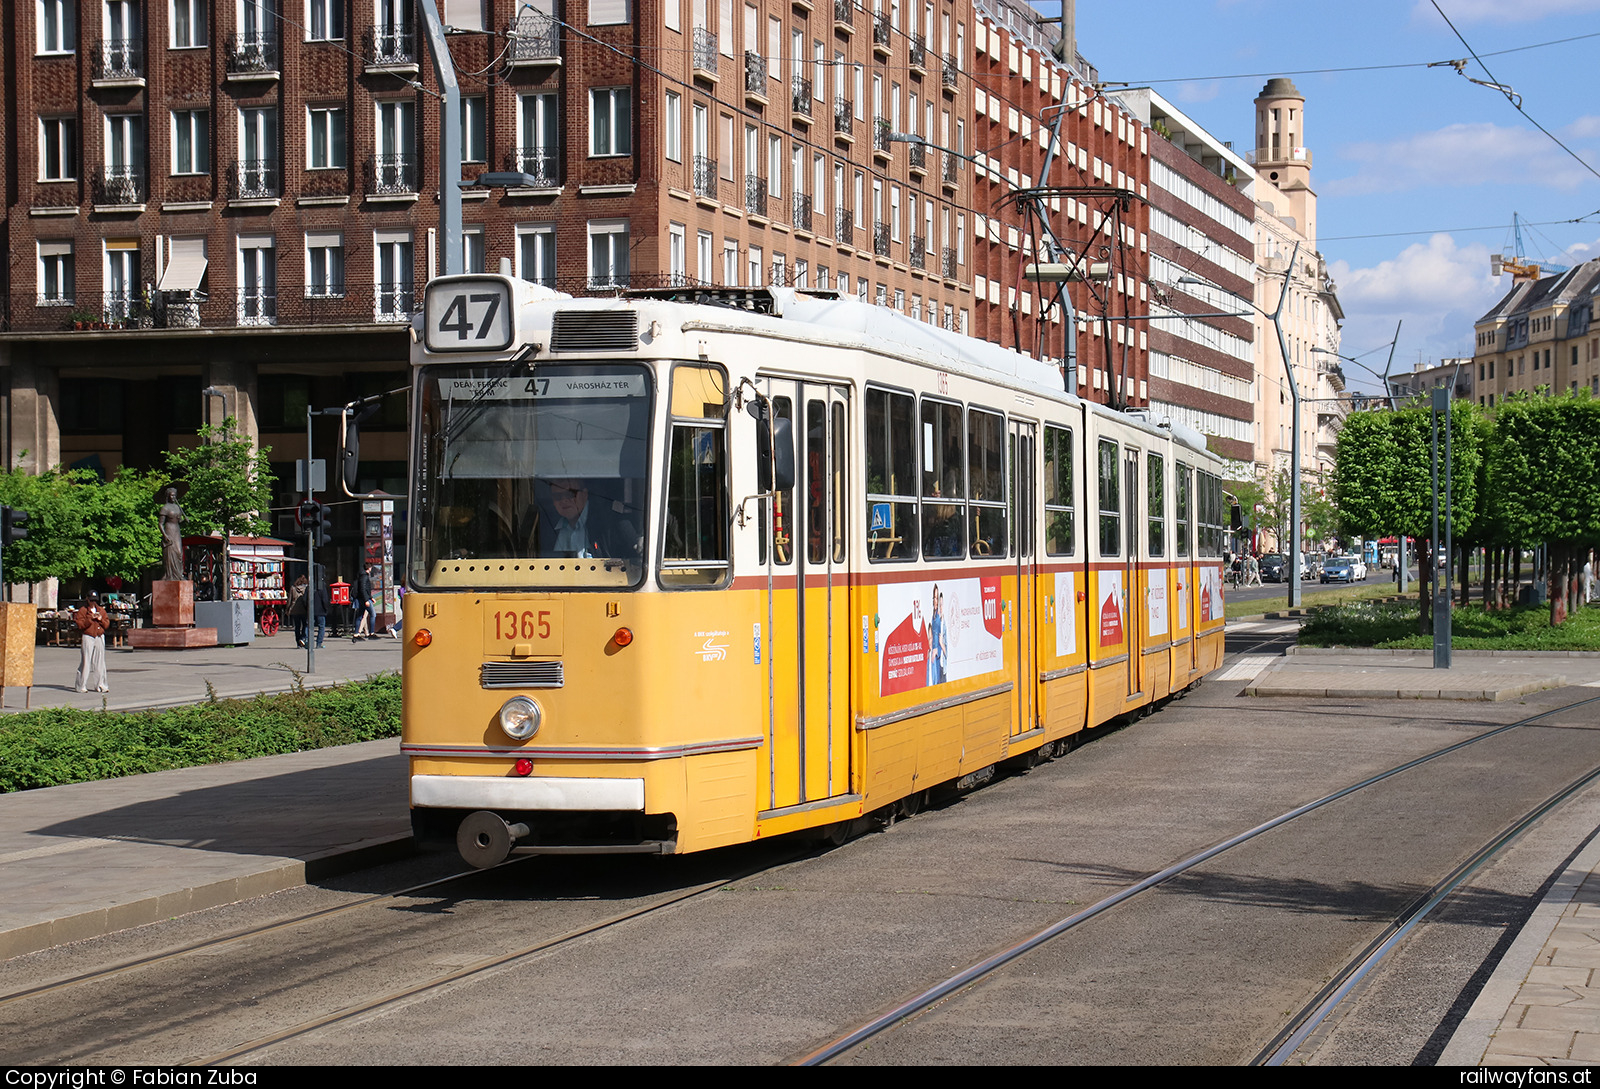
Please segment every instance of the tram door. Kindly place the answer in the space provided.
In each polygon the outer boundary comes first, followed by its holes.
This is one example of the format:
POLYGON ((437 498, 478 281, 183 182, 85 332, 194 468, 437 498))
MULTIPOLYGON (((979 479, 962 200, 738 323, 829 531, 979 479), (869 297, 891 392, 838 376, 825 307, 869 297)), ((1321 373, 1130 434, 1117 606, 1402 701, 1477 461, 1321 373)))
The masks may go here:
POLYGON ((850 610, 847 570, 848 390, 844 387, 768 378, 762 384, 777 417, 790 419, 795 450, 795 487, 774 497, 765 505, 762 550, 768 578, 766 611, 769 636, 765 663, 768 685, 767 810, 785 809, 848 793, 851 788, 849 695, 851 688, 848 625, 850 610))
POLYGON ((1143 656, 1142 647, 1144 623, 1143 592, 1140 586, 1138 561, 1141 530, 1143 523, 1139 474, 1140 450, 1124 446, 1123 479, 1123 493, 1126 498, 1124 528, 1123 620, 1128 656, 1128 693, 1130 697, 1142 691, 1143 656))
POLYGON ((1035 529, 1035 455, 1036 427, 1030 423, 1012 421, 1009 425, 1012 539, 1014 544, 1016 593, 1012 629, 1016 666, 1017 716, 1012 728, 1013 737, 1031 731, 1039 722, 1038 691, 1039 666, 1037 611, 1038 598, 1035 529))

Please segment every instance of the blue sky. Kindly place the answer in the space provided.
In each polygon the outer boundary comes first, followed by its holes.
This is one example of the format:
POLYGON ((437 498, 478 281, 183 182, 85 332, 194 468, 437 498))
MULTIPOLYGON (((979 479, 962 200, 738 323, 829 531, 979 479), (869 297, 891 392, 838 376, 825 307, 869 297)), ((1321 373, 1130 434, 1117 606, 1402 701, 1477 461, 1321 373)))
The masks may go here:
MULTIPOLYGON (((1381 365, 1398 319, 1405 321, 1394 361, 1397 372, 1423 359, 1472 354, 1473 322, 1511 287, 1510 277, 1490 277, 1488 254, 1512 251, 1511 214, 1542 225, 1523 232, 1528 259, 1564 259, 1569 265, 1600 256, 1600 179, 1567 155, 1495 90, 1473 84, 1449 67, 1291 75, 1306 100, 1306 142, 1314 157, 1312 184, 1319 197, 1320 249, 1331 265, 1346 316, 1341 352, 1381 365), (1548 224, 1583 217, 1583 224, 1548 224)), ((1078 0, 1077 47, 1106 81, 1149 83, 1216 136, 1243 150, 1253 145, 1253 101, 1269 75, 1313 69, 1406 64, 1468 57, 1468 52, 1428 0, 1352 0, 1323 4, 1236 0, 1151 0, 1131 4, 1078 0)), ((1444 11, 1497 79, 1520 94, 1525 112, 1600 169, 1600 96, 1595 89, 1600 37, 1489 57, 1492 52, 1600 31, 1600 0, 1438 0, 1444 11)), ((1056 0, 1034 0, 1043 14, 1056 14, 1056 0)), ((1465 75, 1487 80, 1480 65, 1469 61, 1465 75)))

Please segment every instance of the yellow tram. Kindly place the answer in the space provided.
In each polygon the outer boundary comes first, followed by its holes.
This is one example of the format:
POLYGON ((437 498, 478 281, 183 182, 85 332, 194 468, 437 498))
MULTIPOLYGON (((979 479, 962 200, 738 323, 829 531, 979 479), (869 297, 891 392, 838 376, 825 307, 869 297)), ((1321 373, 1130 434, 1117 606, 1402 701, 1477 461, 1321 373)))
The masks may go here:
POLYGON ((687 289, 578 301, 509 277, 477 275, 432 280, 414 340, 413 454, 405 618, 403 750, 410 760, 412 820, 420 838, 453 838, 470 863, 491 866, 510 853, 685 853, 808 829, 829 832, 887 806, 914 808, 928 788, 982 776, 1003 760, 1063 750, 1070 735, 1159 701, 1215 669, 1222 657, 1221 557, 1224 513, 1219 463, 1197 434, 1102 409, 1064 393, 1055 367, 846 298, 786 289, 687 289))

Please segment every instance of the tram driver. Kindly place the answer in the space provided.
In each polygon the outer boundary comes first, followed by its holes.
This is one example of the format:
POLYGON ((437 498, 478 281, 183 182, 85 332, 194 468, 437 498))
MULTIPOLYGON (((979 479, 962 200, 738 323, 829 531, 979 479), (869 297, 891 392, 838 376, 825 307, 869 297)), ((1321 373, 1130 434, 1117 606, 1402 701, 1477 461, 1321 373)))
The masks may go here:
POLYGON ((625 518, 614 511, 613 505, 600 496, 599 501, 591 501, 590 482, 580 478, 559 478, 549 481, 550 499, 556 518, 541 520, 541 555, 547 557, 608 558, 635 559, 639 557, 640 536, 636 528, 625 518))

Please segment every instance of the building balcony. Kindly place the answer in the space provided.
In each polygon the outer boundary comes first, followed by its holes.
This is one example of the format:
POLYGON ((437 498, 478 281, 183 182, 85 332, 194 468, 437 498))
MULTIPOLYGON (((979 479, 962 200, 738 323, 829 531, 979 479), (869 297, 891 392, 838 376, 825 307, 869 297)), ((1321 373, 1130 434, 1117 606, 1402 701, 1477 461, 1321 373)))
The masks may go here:
POLYGON ((238 296, 237 315, 237 325, 242 326, 254 326, 275 325, 277 320, 277 298, 275 290, 264 288, 254 288, 249 287, 240 289, 238 296))
POLYGON ((924 144, 912 142, 907 145, 908 150, 907 155, 909 168, 915 175, 926 175, 926 148, 924 144))
POLYGON ((955 155, 947 153, 943 156, 941 171, 941 184, 947 188, 956 188, 958 184, 958 160, 955 155))
POLYGON ((746 175, 745 182, 745 210, 748 215, 763 217, 767 216, 767 180, 755 175, 746 175))
POLYGON ((114 290, 104 293, 101 323, 116 328, 153 328, 153 308, 150 300, 145 299, 137 290, 114 290))
POLYGON ((877 257, 888 258, 890 254, 890 232, 888 224, 876 221, 873 228, 873 247, 874 253, 877 257))
POLYGON ((953 94, 957 88, 958 74, 957 61, 953 54, 946 53, 943 57, 941 72, 941 86, 946 93, 953 94))
POLYGON ((8 315, 12 332, 92 331, 290 328, 408 323, 420 307, 421 293, 408 284, 339 283, 295 287, 279 292, 278 285, 224 289, 211 294, 155 292, 146 298, 142 290, 116 290, 99 294, 41 298, 31 292, 10 297, 8 315))
POLYGON ((792 198, 792 210, 791 223, 795 230, 807 232, 812 231, 812 198, 808 195, 796 193, 792 198))
POLYGON ((836 138, 848 143, 853 141, 853 104, 850 99, 837 99, 834 114, 834 131, 836 138))
POLYGON ((697 27, 692 30, 692 57, 693 75, 715 83, 718 78, 718 43, 717 36, 706 29, 697 27))
POLYGON ((513 148, 507 157, 507 170, 529 174, 534 180, 529 187, 543 189, 552 189, 560 186, 560 152, 556 147, 513 148))
POLYGON ((743 56, 744 80, 746 99, 760 105, 767 105, 767 62, 765 57, 758 53, 746 51, 743 56))
POLYGON ((692 162, 694 192, 697 197, 715 200, 719 197, 718 180, 718 161, 702 155, 695 155, 692 162))
POLYGON ((102 167, 91 177, 91 199, 94 206, 131 207, 142 205, 145 197, 145 180, 142 170, 134 166, 118 165, 102 167))
POLYGON ((881 117, 876 117, 873 122, 872 137, 872 149, 875 157, 886 161, 892 157, 891 142, 889 138, 892 133, 892 129, 888 119, 881 117))
POLYGON ((771 267, 769 275, 769 285, 774 286, 789 286, 789 269, 784 261, 774 261, 771 267))
POLYGON ((509 66, 561 65, 561 26, 551 15, 525 9, 510 21, 507 31, 510 43, 507 61, 509 66))
POLYGON ((374 319, 380 322, 409 322, 412 314, 418 309, 412 286, 408 284, 379 283, 375 295, 374 319))
POLYGON ((391 71, 409 69, 414 71, 418 65, 415 30, 409 25, 383 25, 368 28, 365 34, 364 60, 366 69, 391 71))
POLYGON ((96 87, 145 86, 140 52, 141 42, 133 39, 110 39, 96 41, 91 55, 92 81, 96 87))
POLYGON ((808 79, 797 77, 792 81, 791 92, 792 118, 795 122, 809 125, 811 119, 813 98, 812 93, 812 82, 808 79))
POLYGON ((416 155, 383 155, 371 157, 368 161, 369 196, 399 196, 416 195, 418 191, 418 160, 416 155))
POLYGON ((258 200, 278 198, 281 194, 279 161, 275 158, 235 161, 229 171, 228 200, 258 200))
POLYGON ((881 13, 873 15, 872 28, 872 45, 875 53, 887 58, 892 52, 890 23, 887 15, 881 13))
POLYGON ((926 270, 926 240, 923 236, 913 235, 910 241, 910 264, 913 269, 926 270))
POLYGON ((853 33, 853 11, 854 7, 853 0, 834 0, 834 30, 843 32, 848 35, 853 33))
POLYGON ((254 32, 247 34, 237 34, 229 37, 225 45, 225 78, 233 80, 279 79, 279 42, 276 32, 254 32))
POLYGON ((909 50, 909 65, 912 71, 920 75, 926 75, 926 46, 925 35, 920 33, 912 35, 909 50))
POLYGON ((947 279, 955 279, 957 274, 957 259, 956 250, 952 247, 943 247, 941 254, 941 275, 947 279))
POLYGON ((835 237, 838 242, 848 245, 853 242, 853 214, 851 210, 846 208, 840 208, 835 210, 834 221, 835 237))

